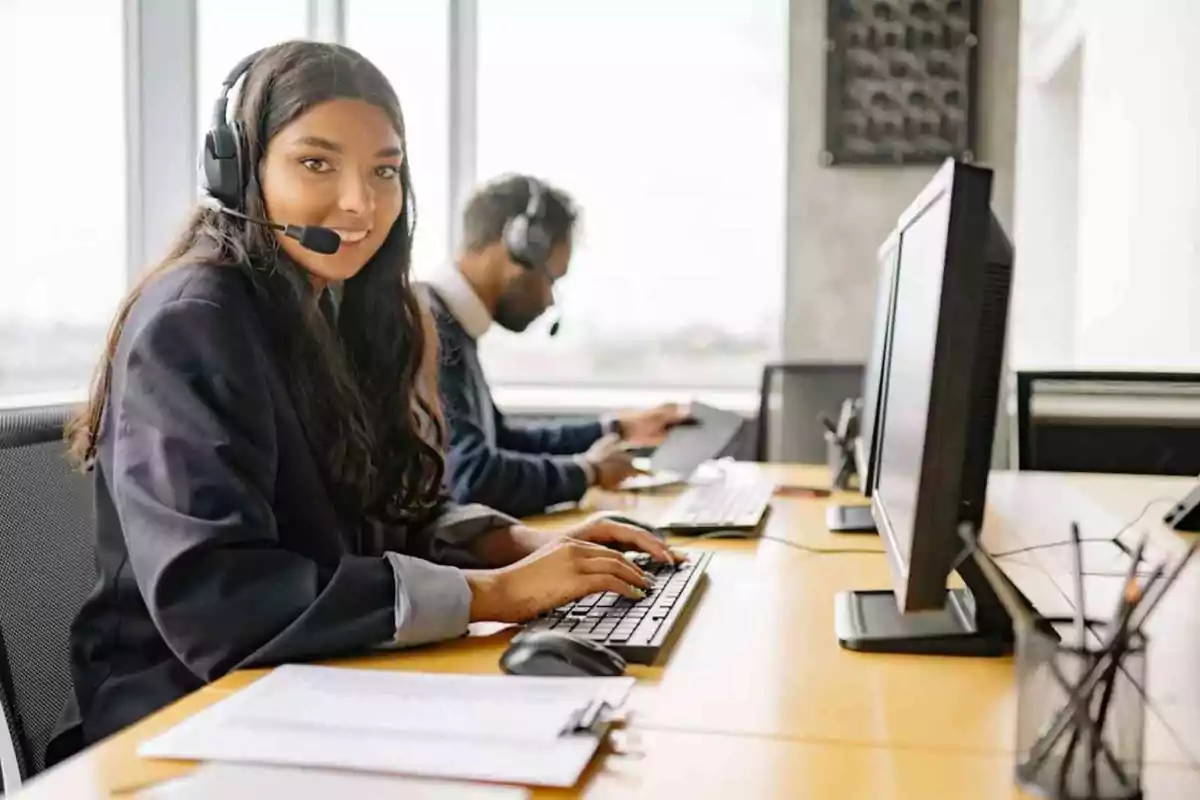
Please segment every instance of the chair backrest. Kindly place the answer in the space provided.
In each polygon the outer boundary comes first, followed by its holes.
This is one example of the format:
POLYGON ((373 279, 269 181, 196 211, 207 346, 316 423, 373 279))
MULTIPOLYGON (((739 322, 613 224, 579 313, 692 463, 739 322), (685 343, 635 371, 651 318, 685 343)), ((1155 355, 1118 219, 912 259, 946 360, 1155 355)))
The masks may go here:
POLYGON ((69 465, 62 430, 72 411, 68 406, 44 408, 0 409, 0 700, 19 774, 11 775, 12 765, 4 766, 4 786, 9 792, 44 768, 44 750, 73 686, 69 669, 68 636, 71 621, 95 582, 92 481, 69 465))
POLYGON ((1161 373, 1122 371, 1058 370, 1021 370, 1014 374, 1018 468, 1027 470, 1196 476, 1200 471, 1200 373, 1161 373))

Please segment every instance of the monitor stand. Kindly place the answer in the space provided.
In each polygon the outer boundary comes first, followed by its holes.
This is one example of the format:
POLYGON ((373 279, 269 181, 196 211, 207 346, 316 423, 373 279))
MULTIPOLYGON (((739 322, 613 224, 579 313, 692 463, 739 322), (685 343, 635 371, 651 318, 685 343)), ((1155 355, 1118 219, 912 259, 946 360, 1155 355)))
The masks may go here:
POLYGON ((1003 656, 1012 651, 1011 633, 980 631, 976 624, 975 603, 968 589, 952 589, 947 592, 946 606, 939 610, 901 614, 894 593, 889 590, 844 591, 837 595, 835 603, 835 625, 839 643, 846 649, 868 652, 933 655, 978 656, 1003 656))
POLYGON ((843 533, 862 533, 877 534, 877 528, 872 514, 870 505, 862 504, 858 505, 831 505, 826 510, 826 519, 827 529, 832 532, 843 533))

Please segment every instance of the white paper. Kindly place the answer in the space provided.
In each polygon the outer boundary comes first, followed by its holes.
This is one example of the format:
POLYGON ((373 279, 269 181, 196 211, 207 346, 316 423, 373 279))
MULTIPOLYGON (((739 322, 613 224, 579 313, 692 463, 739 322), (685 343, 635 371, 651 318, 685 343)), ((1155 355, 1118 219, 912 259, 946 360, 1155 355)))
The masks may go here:
POLYGON ((287 664, 239 692, 202 711, 138 748, 140 756, 298 765, 555 786, 572 786, 596 749, 599 737, 585 734, 559 735, 567 721, 589 702, 603 700, 615 708, 623 703, 634 683, 633 678, 553 678, 427 674, 287 664))
POLYGON ((215 763, 201 766, 187 776, 160 784, 137 793, 134 800, 261 800, 265 798, 286 798, 290 800, 328 800, 332 798, 352 798, 356 800, 495 800, 524 800, 530 796, 529 790, 519 787, 506 787, 405 777, 377 775, 305 768, 215 763))

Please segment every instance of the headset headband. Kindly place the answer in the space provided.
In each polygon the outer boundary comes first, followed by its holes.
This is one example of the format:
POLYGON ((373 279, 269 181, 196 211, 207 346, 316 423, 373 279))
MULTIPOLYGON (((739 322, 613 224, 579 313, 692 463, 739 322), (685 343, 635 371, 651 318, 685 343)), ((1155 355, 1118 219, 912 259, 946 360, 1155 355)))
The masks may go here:
POLYGON ((537 220, 541 214, 541 206, 543 190, 540 182, 531 176, 527 176, 527 181, 529 188, 529 198, 525 212, 525 215, 531 222, 537 220))
POLYGON ((222 83, 221 90, 213 109, 212 127, 216 128, 223 125, 228 125, 227 111, 229 95, 240 78, 248 72, 260 55, 264 52, 265 48, 256 51, 244 58, 236 64, 222 83))

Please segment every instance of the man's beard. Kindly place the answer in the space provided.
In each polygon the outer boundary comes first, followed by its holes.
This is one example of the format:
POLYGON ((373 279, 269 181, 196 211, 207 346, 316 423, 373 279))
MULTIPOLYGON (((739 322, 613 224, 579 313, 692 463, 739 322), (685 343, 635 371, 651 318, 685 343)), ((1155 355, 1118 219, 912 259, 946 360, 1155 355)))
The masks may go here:
POLYGON ((495 323, 514 333, 520 333, 524 331, 542 314, 542 310, 533 311, 524 307, 520 296, 512 292, 506 292, 499 298, 495 316, 495 323))

